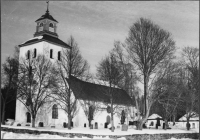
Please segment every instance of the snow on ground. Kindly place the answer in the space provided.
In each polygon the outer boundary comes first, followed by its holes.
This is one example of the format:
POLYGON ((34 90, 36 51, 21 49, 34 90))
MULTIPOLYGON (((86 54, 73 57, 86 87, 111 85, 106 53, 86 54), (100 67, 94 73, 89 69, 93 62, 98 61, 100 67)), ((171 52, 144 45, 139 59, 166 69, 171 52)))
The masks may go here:
MULTIPOLYGON (((84 137, 80 138, 75 136, 74 138, 68 138, 57 135, 44 134, 36 135, 30 134, 24 133, 26 134, 21 134, 10 132, 1 131, 1 139, 100 139, 109 140, 110 138, 108 136, 104 137, 99 137, 95 136, 92 138, 84 137)), ((117 138, 117 140, 126 140, 125 137, 121 137, 123 138, 117 138)))
MULTIPOLYGON (((109 139, 108 135, 115 135, 120 136, 124 135, 143 134, 152 134, 171 133, 199 133, 199 129, 192 129, 188 131, 184 128, 170 127, 173 129, 164 130, 160 128, 161 129, 157 129, 151 128, 152 129, 135 130, 135 128, 129 128, 128 131, 121 131, 121 129, 115 129, 114 133, 113 131, 112 133, 111 130, 107 129, 98 129, 80 128, 74 128, 70 130, 69 130, 66 128, 56 128, 42 127, 38 127, 34 128, 26 126, 14 126, 2 125, 2 127, 5 127, 19 129, 25 129, 43 131, 48 131, 66 133, 79 133, 84 134, 101 135, 100 137, 96 136, 93 137, 93 139, 109 139), (103 138, 102 137, 102 136, 106 136, 103 138)), ((20 138, 26 139, 67 139, 66 138, 67 137, 64 137, 58 135, 42 134, 38 135, 28 134, 23 134, 8 132, 2 131, 1 134, 2 137, 6 139, 22 139, 20 138)), ((83 138, 74 137, 74 138, 70 138, 72 139, 82 139, 83 138)), ((120 137, 122 138, 118 138, 119 140, 121 139, 125 140, 125 137, 120 137)), ((85 139, 91 139, 87 137, 86 137, 82 137, 85 139)), ((177 140, 174 138, 172 138, 168 140, 177 140)), ((190 139, 180 139, 183 140, 192 140, 190 139)), ((69 138, 67 138, 68 139, 71 139, 69 138)))

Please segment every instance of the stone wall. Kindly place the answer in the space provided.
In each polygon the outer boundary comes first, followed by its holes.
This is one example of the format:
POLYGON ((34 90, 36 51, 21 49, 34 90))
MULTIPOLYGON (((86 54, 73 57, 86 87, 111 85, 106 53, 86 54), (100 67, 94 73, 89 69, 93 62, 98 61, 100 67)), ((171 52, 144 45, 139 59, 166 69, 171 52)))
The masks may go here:
MULTIPOLYGON (((174 134, 167 133, 163 134, 143 134, 125 135, 108 135, 110 138, 115 139, 123 137, 126 137, 127 140, 162 140, 169 139, 173 137, 173 138, 177 138, 179 139, 184 138, 199 139, 199 133, 178 133, 174 134)), ((42 134, 59 135, 65 137, 71 138, 75 137, 75 136, 80 138, 84 137, 93 138, 94 136, 99 137, 107 137, 104 135, 105 136, 99 135, 84 134, 80 133, 65 133, 61 132, 43 131, 34 130, 24 129, 19 129, 13 128, 1 127, 1 130, 4 131, 16 133, 24 133, 33 134, 37 135, 42 134)))
POLYGON ((163 134, 141 134, 143 135, 138 134, 130 136, 127 136, 126 139, 129 140, 160 140, 171 139, 172 137, 175 138, 179 139, 184 138, 199 139, 199 133, 174 133, 176 134, 172 133, 174 134, 167 133, 167 134, 165 133, 163 134))

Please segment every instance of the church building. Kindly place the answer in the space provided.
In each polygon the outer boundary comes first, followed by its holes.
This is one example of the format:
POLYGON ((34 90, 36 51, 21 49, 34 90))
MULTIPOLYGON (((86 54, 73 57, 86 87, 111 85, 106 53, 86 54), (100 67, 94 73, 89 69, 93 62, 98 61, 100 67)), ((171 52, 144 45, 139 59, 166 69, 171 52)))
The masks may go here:
MULTIPOLYGON (((69 49, 72 47, 59 39, 57 31, 57 26, 58 22, 50 13, 48 7, 47 8, 46 13, 36 20, 36 32, 34 33, 34 37, 19 45, 20 50, 19 57, 22 57, 28 59, 32 58, 36 58, 38 54, 43 54, 53 62, 61 59, 62 51, 64 49, 69 49)), ((94 101, 99 103, 106 108, 109 104, 109 96, 102 93, 109 90, 109 87, 98 83, 93 81, 89 82, 83 81, 75 77, 71 76, 70 86, 73 92, 73 96, 78 100, 78 111, 72 120, 73 123, 73 127, 88 127, 88 120, 84 112, 84 108, 81 104, 82 101, 94 101)), ((63 128, 63 124, 68 122, 67 113, 62 110, 58 108, 57 102, 49 104, 44 104, 40 109, 36 117, 36 128, 41 123, 46 127, 51 127, 53 126, 57 128, 63 128)), ((133 107, 133 102, 129 95, 123 90, 119 88, 112 88, 115 92, 114 101, 114 105, 122 108, 120 109, 126 109, 129 107, 133 107)), ((31 126, 31 115, 26 108, 23 103, 18 100, 16 102, 16 109, 15 122, 19 122, 23 126, 31 126)), ((111 114, 105 109, 105 110, 98 112, 93 119, 94 123, 98 124, 99 128, 104 128, 106 123, 110 123, 111 114)), ((116 127, 120 122, 121 117, 117 112, 114 116, 114 123, 116 127)))

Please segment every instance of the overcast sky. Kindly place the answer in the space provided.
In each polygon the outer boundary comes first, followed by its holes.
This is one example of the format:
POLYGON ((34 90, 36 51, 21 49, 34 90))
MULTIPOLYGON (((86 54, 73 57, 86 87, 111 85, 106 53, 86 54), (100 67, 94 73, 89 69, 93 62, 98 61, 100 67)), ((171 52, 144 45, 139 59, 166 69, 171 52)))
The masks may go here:
MULTIPOLYGON (((144 1, 72 1, 50 1, 49 9, 50 13, 59 23, 57 32, 60 39, 66 42, 71 34, 75 39, 77 41, 83 56, 88 61, 91 66, 91 72, 96 73, 96 66, 101 59, 113 48, 113 44, 115 40, 124 41, 128 34, 129 27, 141 17, 150 19, 164 29, 171 32, 178 48, 181 48, 185 46, 190 46, 199 47, 199 1, 150 1, 152 2, 144 1)), ((45 13, 46 9, 46 1, 5 1, 5 0, 1 2, 1 41, 2 45, 1 50, 1 61, 4 62, 6 57, 12 55, 14 50, 14 46, 18 45, 33 37, 36 30, 36 25, 35 21, 45 13)))

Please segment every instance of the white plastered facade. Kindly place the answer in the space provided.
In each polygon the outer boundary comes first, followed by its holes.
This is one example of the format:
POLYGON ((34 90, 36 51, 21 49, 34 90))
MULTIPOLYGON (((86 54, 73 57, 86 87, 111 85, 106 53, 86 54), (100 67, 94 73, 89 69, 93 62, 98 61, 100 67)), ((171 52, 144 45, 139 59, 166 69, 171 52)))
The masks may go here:
MULTIPOLYGON (((64 48, 65 50, 66 48, 61 47, 51 43, 45 42, 47 41, 44 41, 26 46, 20 48, 20 58, 26 58, 26 54, 29 49, 30 51, 30 56, 31 58, 35 48, 37 51, 37 55, 42 54, 43 54, 53 62, 57 61, 58 56, 58 52, 61 51, 61 55, 64 48), (53 49, 53 59, 50 58, 50 49, 53 49)), ((57 102, 49 104, 44 104, 44 106, 40 108, 36 117, 36 121, 35 125, 38 126, 39 122, 43 122, 44 126, 50 126, 63 127, 63 123, 66 122, 67 124, 68 120, 67 113, 63 110, 58 107, 58 119, 52 119, 52 106, 57 102)), ((17 100, 16 103, 16 110, 15 121, 20 123, 23 125, 29 124, 27 122, 27 116, 26 114, 28 111, 24 104, 17 100)), ((84 127, 85 123, 87 128, 88 126, 88 120, 80 103, 81 100, 78 100, 78 112, 74 118, 72 119, 74 127, 84 127)), ((93 123, 97 122, 99 128, 104 128, 104 123, 105 125, 107 116, 111 116, 105 109, 104 111, 98 112, 94 117, 93 123)), ((116 126, 120 124, 120 118, 116 113, 114 116, 114 125, 116 126)), ((72 98, 75 98, 73 94, 72 93, 72 98)), ((104 106, 103 103, 102 106, 104 106)))
MULTIPOLYGON (((26 55, 29 49, 30 53, 30 56, 32 60, 34 49, 38 50, 37 51, 37 55, 44 55, 52 61, 53 63, 57 61, 58 56, 58 52, 61 51, 61 55, 63 50, 63 49, 67 49, 60 46, 44 41, 40 42, 22 47, 20 47, 19 60, 19 62, 22 57, 22 59, 26 58, 26 55), (50 58, 50 49, 53 49, 53 59, 50 58)), ((67 115, 63 110, 59 109, 58 110, 58 115, 59 113, 58 119, 52 119, 52 106, 55 104, 51 104, 49 105, 47 104, 39 110, 37 115, 36 118, 36 126, 38 126, 39 122, 43 122, 44 126, 48 126, 57 125, 58 127, 62 127, 63 126, 63 122, 67 122, 67 115)), ((24 104, 21 101, 17 100, 16 102, 16 106, 15 121, 21 123, 22 125, 26 125, 27 123, 27 116, 26 114, 28 111, 24 104)))
MULTIPOLYGON (((82 100, 79 100, 78 102, 78 106, 79 110, 77 114, 73 119, 73 120, 75 127, 84 127, 84 125, 85 123, 87 128, 89 125, 88 119, 87 118, 82 107, 81 106, 80 102, 82 102, 82 100)), ((98 124, 98 128, 104 128, 104 126, 107 121, 107 117, 108 115, 111 120, 111 113, 108 113, 106 109, 105 110, 99 111, 95 114, 93 119, 92 122, 92 123, 94 127, 96 122, 98 124)), ((120 115, 117 115, 117 113, 115 113, 113 119, 114 117, 114 126, 116 127, 121 124, 120 121, 121 120, 120 115)), ((102 102, 97 102, 102 105, 100 106, 103 108, 107 107, 102 102)), ((120 108, 125 110, 126 108, 125 106, 119 105, 119 108, 120 108)), ((118 112, 121 113, 121 111, 122 110, 118 109, 118 112)), ((128 123, 127 120, 129 119, 126 119, 126 123, 128 123)))

